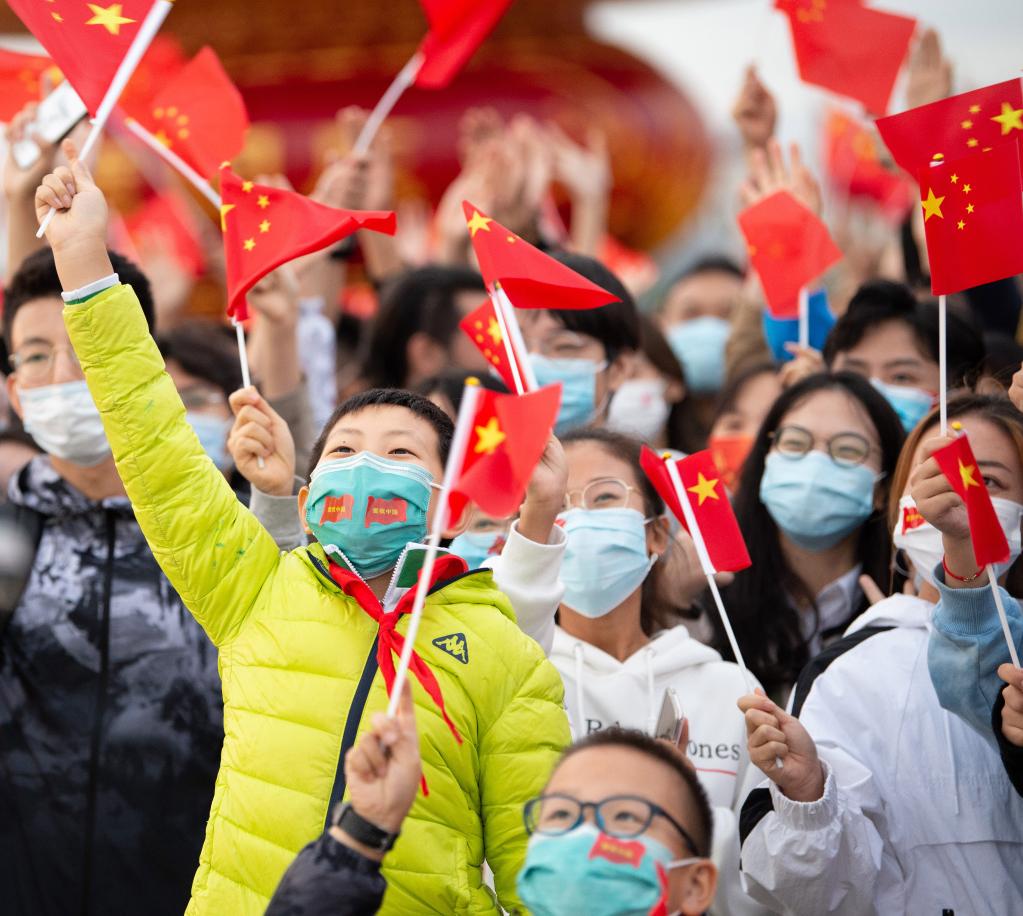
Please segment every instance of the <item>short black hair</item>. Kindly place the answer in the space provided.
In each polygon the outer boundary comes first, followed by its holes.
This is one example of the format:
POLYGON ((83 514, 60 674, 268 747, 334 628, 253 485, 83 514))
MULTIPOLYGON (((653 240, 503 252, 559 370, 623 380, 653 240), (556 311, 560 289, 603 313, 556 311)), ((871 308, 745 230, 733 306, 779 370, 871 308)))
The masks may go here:
POLYGON ((666 286, 669 290, 681 281, 706 273, 724 273, 743 281, 745 277, 744 272, 737 262, 727 256, 716 254, 703 257, 676 274, 666 286))
POLYGON ((588 735, 577 741, 564 751, 555 769, 568 758, 582 751, 605 747, 622 747, 633 750, 658 761, 671 768, 687 787, 695 808, 698 821, 696 829, 690 832, 697 848, 691 851, 698 857, 709 857, 712 849, 713 835, 713 816, 708 796, 694 769, 680 752, 665 741, 655 739, 641 731, 612 726, 588 735))
POLYGON ((157 345, 165 360, 173 359, 188 373, 201 379, 220 390, 226 399, 243 385, 233 334, 223 326, 207 321, 201 320, 185 322, 157 336, 157 345))
MULTIPOLYGON (((827 337, 823 351, 824 361, 830 368, 840 354, 856 347, 868 332, 884 322, 894 321, 901 322, 909 327, 921 352, 935 363, 939 363, 939 311, 937 303, 930 301, 918 301, 907 285, 889 280, 872 280, 861 285, 851 300, 845 313, 839 318, 827 337)), ((984 369, 986 350, 981 332, 970 318, 950 308, 947 313, 947 349, 948 383, 951 388, 969 386, 984 369)))
MULTIPOLYGON (((15 314, 21 306, 30 301, 45 298, 60 299, 63 290, 55 265, 52 249, 46 247, 35 252, 24 259, 13 276, 5 291, 3 309, 3 338, 8 351, 12 348, 11 331, 15 314)), ((117 252, 108 251, 112 265, 121 283, 131 285, 139 301, 151 333, 155 330, 155 313, 150 284, 138 266, 117 252)))
POLYGON ((434 429, 438 437, 439 457, 442 464, 446 463, 454 431, 454 423, 446 413, 425 397, 405 389, 377 388, 361 392, 348 398, 337 407, 323 428, 311 451, 306 480, 311 479, 312 473, 322 456, 329 434, 342 418, 371 407, 386 406, 402 407, 428 422, 434 429))

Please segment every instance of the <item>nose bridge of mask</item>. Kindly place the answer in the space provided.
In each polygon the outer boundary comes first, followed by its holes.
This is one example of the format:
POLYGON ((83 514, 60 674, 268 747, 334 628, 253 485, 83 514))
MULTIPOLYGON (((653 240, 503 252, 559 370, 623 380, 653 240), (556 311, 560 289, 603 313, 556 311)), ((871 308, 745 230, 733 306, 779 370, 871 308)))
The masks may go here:
POLYGON ((421 482, 431 488, 435 487, 439 489, 439 485, 434 483, 432 474, 425 468, 420 465, 396 461, 367 450, 352 455, 326 461, 317 466, 312 473, 309 483, 326 473, 339 470, 353 470, 366 465, 382 472, 404 476, 421 482))

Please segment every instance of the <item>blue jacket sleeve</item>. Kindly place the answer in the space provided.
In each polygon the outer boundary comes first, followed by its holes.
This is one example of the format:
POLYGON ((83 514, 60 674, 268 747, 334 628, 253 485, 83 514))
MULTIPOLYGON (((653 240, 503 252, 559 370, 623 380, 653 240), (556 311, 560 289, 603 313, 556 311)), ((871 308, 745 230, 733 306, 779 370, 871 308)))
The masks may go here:
MULTIPOLYGON (((929 673, 942 707, 957 715, 990 740, 994 740, 991 730, 991 711, 1004 685, 997 676, 998 665, 1011 660, 990 588, 952 589, 945 586, 943 573, 939 568, 935 579, 941 597, 933 616, 928 652, 929 673)), ((1015 644, 1023 647, 1023 613, 1018 602, 1001 587, 1001 594, 1015 644)))

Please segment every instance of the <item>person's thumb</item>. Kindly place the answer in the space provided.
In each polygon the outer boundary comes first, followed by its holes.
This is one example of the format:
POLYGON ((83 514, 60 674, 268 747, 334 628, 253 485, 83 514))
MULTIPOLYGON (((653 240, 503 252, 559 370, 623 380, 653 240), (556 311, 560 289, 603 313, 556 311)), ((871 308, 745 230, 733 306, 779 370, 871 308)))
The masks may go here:
POLYGON ((76 186, 78 192, 88 189, 95 188, 95 183, 89 169, 79 156, 76 144, 69 138, 63 141, 62 149, 69 162, 72 174, 75 180, 76 186))

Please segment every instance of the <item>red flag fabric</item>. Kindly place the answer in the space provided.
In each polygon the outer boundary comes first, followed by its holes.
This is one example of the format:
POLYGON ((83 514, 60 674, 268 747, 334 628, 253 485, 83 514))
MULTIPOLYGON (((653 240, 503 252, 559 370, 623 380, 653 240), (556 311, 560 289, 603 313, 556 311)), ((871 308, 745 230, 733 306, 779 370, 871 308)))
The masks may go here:
POLYGON ((528 243, 464 200, 463 207, 473 247, 484 279, 489 289, 503 288, 512 304, 518 309, 582 309, 599 307, 618 301, 617 297, 528 243))
POLYGON ((421 88, 440 89, 448 85, 469 60, 498 22, 513 0, 420 0, 429 24, 429 30, 419 48, 423 61, 414 83, 421 88))
POLYGON ((1016 144, 1000 144, 989 151, 949 160, 925 168, 920 174, 921 198, 933 293, 938 295, 956 292, 1023 272, 1023 183, 1016 144))
POLYGON ((154 96, 149 104, 137 113, 137 120, 158 140, 179 156, 201 175, 211 177, 223 162, 234 159, 242 149, 249 121, 242 97, 224 70, 215 52, 206 46, 154 96))
POLYGON ((192 212, 181 198, 172 193, 153 194, 140 208, 125 219, 125 226, 136 248, 147 252, 157 248, 173 258, 181 269, 194 278, 202 274, 206 261, 199 228, 192 212))
POLYGON ((483 389, 479 389, 477 405, 461 471, 449 497, 450 519, 457 520, 468 502, 474 502, 487 514, 497 518, 506 518, 519 510, 531 475, 550 438, 561 401, 561 385, 552 385, 524 395, 502 394, 483 389))
POLYGON ((751 562, 743 537, 732 509, 724 483, 709 450, 700 451, 681 459, 666 459, 659 456, 645 445, 641 455, 641 465, 659 494, 682 525, 688 530, 684 512, 669 475, 667 461, 674 460, 700 532, 715 570, 735 572, 750 566, 751 562))
POLYGON ((798 69, 802 80, 861 102, 872 114, 885 114, 898 73, 907 54, 916 24, 914 19, 865 7, 855 0, 775 0, 775 6, 788 16, 798 69))
POLYGON ((0 49, 0 122, 7 123, 30 102, 37 102, 41 100, 41 79, 44 73, 51 70, 54 86, 60 81, 60 71, 47 57, 12 52, 4 49, 0 49))
POLYGON ((395 228, 394 212, 342 210, 326 206, 297 193, 243 180, 225 165, 221 170, 221 226, 224 236, 229 316, 238 320, 248 319, 245 295, 259 280, 286 262, 336 243, 359 229, 367 229, 393 235, 395 228))
POLYGON ((965 503, 976 562, 981 567, 993 563, 1005 562, 1010 555, 1007 541, 966 435, 961 435, 948 445, 932 454, 953 489, 965 503))
POLYGON ((1019 140, 1023 135, 1023 89, 1019 78, 947 98, 876 121, 882 137, 896 162, 913 176, 932 161, 951 158, 992 148, 1003 142, 1019 140))
POLYGON ((778 191, 742 211, 737 218, 747 243, 751 264, 758 274, 769 310, 776 319, 798 317, 798 298, 800 289, 810 284, 842 257, 842 253, 832 239, 825 224, 811 211, 786 191, 778 191))
MULTIPOLYGON (((460 322, 460 326, 481 352, 501 378, 510 391, 517 391, 507 350, 493 304, 488 297, 477 309, 470 313, 460 322)), ((524 378, 519 364, 519 378, 524 378)))
POLYGON ((89 3, 78 0, 8 0, 10 6, 32 34, 44 47, 79 95, 91 113, 95 114, 118 68, 155 0, 123 0, 117 3, 89 3))

